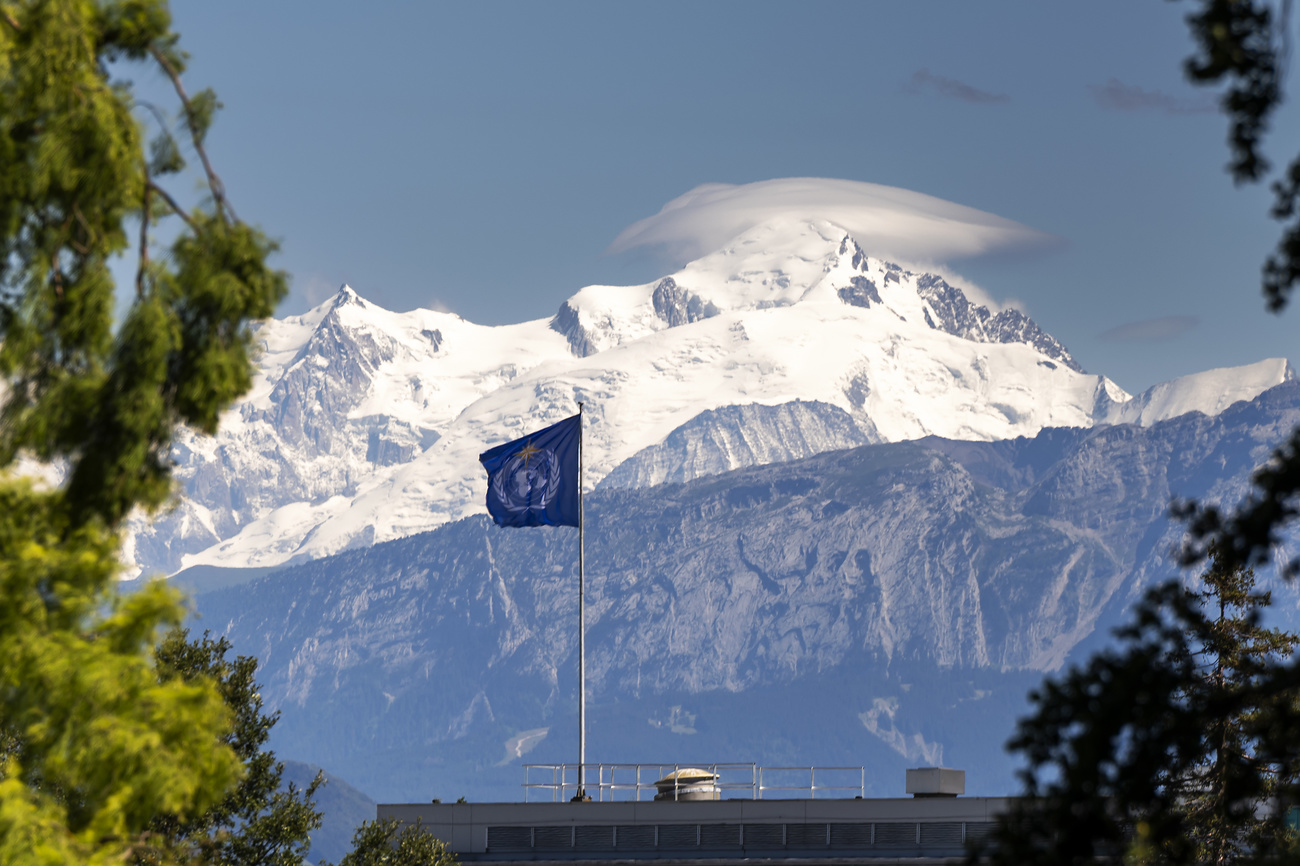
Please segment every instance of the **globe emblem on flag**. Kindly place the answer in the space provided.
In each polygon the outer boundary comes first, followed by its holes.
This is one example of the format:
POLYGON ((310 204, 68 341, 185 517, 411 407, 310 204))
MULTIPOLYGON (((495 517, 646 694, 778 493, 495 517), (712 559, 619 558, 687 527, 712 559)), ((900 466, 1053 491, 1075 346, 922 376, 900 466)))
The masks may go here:
POLYGON ((553 450, 536 448, 530 443, 507 459, 499 470, 491 476, 492 491, 506 510, 517 513, 532 510, 543 511, 560 490, 562 477, 562 467, 553 450))

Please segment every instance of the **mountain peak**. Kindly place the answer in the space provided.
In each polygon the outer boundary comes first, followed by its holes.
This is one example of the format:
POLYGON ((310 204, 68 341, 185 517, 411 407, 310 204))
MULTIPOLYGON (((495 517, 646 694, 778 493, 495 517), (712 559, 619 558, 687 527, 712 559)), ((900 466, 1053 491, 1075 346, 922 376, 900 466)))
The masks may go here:
POLYGON ((328 315, 336 310, 350 306, 354 306, 363 309, 370 306, 350 285, 344 283, 337 292, 305 312, 301 314, 287 317, 283 320, 273 320, 283 323, 288 323, 294 326, 306 328, 308 333, 315 330, 328 315))
POLYGON ((346 305, 357 305, 363 308, 367 306, 367 302, 349 285, 345 283, 336 294, 331 301, 331 310, 337 309, 346 305))
MULTIPOLYGON (((574 355, 585 357, 641 339, 657 331, 693 324, 725 314, 731 316, 807 303, 841 310, 840 304, 872 311, 866 315, 889 330, 925 328, 975 343, 1025 344, 1040 354, 1049 368, 1059 363, 1080 374, 1084 371, 1062 344, 1025 315, 1013 309, 994 311, 968 298, 965 292, 934 273, 914 272, 895 263, 868 255, 848 230, 830 220, 781 217, 750 227, 719 249, 652 283, 634 287, 588 286, 564 302, 550 327, 565 336, 574 355)), ((860 317, 860 312, 831 313, 825 315, 860 317)))
POLYGON ((1153 386, 1130 400, 1113 406, 1103 420, 1108 423, 1131 423, 1144 426, 1195 411, 1210 416, 1218 415, 1236 402, 1253 399, 1266 390, 1295 379, 1297 374, 1287 358, 1270 358, 1251 364, 1236 367, 1212 369, 1176 378, 1153 386))
MULTIPOLYGON (((746 453, 758 462, 850 444, 853 426, 869 441, 897 441, 932 436, 981 441, 1032 435, 1044 427, 1085 427, 1110 418, 1131 398, 1107 379, 1083 373, 1061 345, 1016 311, 992 312, 943 279, 867 255, 850 232, 828 220, 781 219, 754 226, 721 249, 655 281, 637 286, 589 286, 572 295, 554 318, 486 328, 431 309, 395 313, 362 298, 348 285, 306 314, 259 324, 258 381, 215 440, 186 437, 177 477, 189 494, 181 509, 136 533, 135 550, 140 564, 169 571, 192 564, 268 565, 407 535, 482 510, 480 453, 485 443, 505 441, 571 414, 578 400, 588 405, 583 466, 592 485, 646 448, 663 446, 644 464, 667 468, 736 465, 746 453), (726 410, 706 425, 687 426, 699 413, 754 404, 786 410, 726 410)), ((1212 412, 1295 375, 1281 360, 1250 371, 1226 371, 1168 389, 1133 407, 1144 423, 1190 409, 1212 412)))

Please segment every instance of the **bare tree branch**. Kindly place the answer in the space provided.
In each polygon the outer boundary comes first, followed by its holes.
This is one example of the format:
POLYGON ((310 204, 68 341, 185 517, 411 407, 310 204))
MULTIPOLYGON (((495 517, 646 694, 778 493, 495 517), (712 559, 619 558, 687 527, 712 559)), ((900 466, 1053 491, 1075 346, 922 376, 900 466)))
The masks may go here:
POLYGON ((162 134, 166 135, 169 140, 175 141, 168 126, 166 117, 162 110, 152 102, 144 100, 135 100, 135 104, 143 107, 153 115, 159 127, 162 134))
POLYGON ((231 220, 238 222, 238 218, 225 196, 224 185, 213 169, 199 136, 193 117, 192 103, 184 87, 177 69, 156 46, 151 46, 150 53, 168 75, 185 109, 187 122, 190 129, 192 142, 203 164, 214 199, 219 218, 224 222, 228 213, 231 220))
POLYGON ((148 187, 161 196, 175 213, 181 217, 191 229, 198 233, 199 228, 184 210, 169 193, 150 178, 146 180, 148 187))
POLYGON ((80 209, 79 204, 74 202, 72 210, 73 215, 86 233, 87 237, 87 242, 90 243, 94 241, 94 233, 80 209))
POLYGON ((138 265, 136 279, 137 299, 143 299, 145 292, 145 277, 148 265, 148 232, 151 216, 151 200, 153 189, 153 184, 146 169, 140 232, 138 265))

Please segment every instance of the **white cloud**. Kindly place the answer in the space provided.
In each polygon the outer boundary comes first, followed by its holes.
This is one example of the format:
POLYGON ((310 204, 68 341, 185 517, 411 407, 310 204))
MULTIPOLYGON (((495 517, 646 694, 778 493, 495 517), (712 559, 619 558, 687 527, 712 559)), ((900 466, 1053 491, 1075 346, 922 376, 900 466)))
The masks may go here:
POLYGON ((1199 318, 1186 315, 1175 315, 1126 323, 1111 328, 1099 334, 1097 338, 1100 342, 1115 343, 1137 343, 1166 341, 1176 339, 1201 324, 1199 318))
POLYGON ((430 296, 421 306, 425 309, 429 309, 438 312, 456 314, 456 311, 440 296, 430 296))
POLYGON ((607 251, 614 254, 639 247, 664 247, 672 257, 685 261, 716 250, 741 233, 778 216, 828 220, 846 229, 870 255, 914 262, 942 262, 1002 250, 1055 244, 1060 238, 1001 217, 913 191, 865 182, 820 178, 784 178, 739 185, 713 183, 700 185, 664 205, 658 214, 636 222, 619 234, 607 251))
MULTIPOLYGON (((336 276, 330 276, 317 272, 311 272, 293 279, 290 301, 283 306, 290 307, 300 307, 304 310, 311 309, 337 294, 344 282, 336 276), (293 302, 298 298, 298 303, 293 302)), ((281 309, 280 316, 285 313, 281 309)))

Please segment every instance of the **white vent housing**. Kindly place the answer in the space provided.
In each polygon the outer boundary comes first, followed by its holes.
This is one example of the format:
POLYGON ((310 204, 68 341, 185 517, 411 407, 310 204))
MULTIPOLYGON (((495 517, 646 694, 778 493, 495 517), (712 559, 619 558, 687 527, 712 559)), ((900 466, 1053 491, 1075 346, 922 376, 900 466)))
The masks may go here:
POLYGON ((916 797, 955 797, 965 793, 965 770, 931 767, 910 769, 906 769, 906 792, 916 797))

